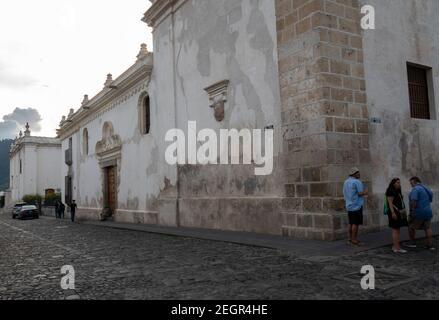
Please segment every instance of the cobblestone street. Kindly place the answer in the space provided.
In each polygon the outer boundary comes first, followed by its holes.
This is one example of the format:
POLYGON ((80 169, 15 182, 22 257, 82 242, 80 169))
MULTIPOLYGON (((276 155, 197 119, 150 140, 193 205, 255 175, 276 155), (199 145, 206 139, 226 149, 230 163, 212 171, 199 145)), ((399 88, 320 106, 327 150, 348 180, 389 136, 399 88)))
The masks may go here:
POLYGON ((210 241, 168 236, 132 231, 118 230, 96 226, 77 224, 46 218, 29 221, 12 220, 6 213, 0 216, 0 299, 64 299, 78 296, 82 299, 439 299, 439 254, 421 249, 412 250, 405 256, 394 256, 388 247, 342 257, 327 257, 323 251, 321 256, 305 259, 290 253, 269 249, 210 241), (376 268, 377 286, 376 291, 362 291, 360 284, 360 270, 363 265, 372 265, 376 268), (76 292, 62 291, 60 284, 63 265, 73 265, 76 273, 76 292))

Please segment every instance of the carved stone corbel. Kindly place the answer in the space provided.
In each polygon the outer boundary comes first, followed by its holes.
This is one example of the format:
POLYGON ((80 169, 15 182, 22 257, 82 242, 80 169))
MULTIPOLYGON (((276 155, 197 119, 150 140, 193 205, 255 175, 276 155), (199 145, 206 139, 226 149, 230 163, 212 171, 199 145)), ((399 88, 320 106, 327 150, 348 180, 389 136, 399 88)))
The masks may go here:
POLYGON ((215 119, 219 122, 223 121, 225 117, 225 105, 228 99, 228 94, 229 80, 224 80, 209 87, 204 89, 209 95, 209 99, 210 107, 214 109, 214 113, 215 119))

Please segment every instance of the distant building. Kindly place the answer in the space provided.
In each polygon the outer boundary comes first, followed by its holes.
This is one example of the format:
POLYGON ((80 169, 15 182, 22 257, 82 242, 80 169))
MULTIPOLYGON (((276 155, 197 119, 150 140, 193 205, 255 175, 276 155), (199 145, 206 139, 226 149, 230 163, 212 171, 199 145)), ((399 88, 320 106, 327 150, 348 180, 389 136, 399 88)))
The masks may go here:
POLYGON ((44 197, 48 193, 55 193, 61 191, 60 185, 61 155, 61 144, 58 138, 39 137, 31 136, 29 125, 26 125, 26 130, 24 134, 20 131, 20 135, 11 146, 10 155, 10 182, 11 202, 21 201, 24 195, 33 195, 38 194, 44 197))

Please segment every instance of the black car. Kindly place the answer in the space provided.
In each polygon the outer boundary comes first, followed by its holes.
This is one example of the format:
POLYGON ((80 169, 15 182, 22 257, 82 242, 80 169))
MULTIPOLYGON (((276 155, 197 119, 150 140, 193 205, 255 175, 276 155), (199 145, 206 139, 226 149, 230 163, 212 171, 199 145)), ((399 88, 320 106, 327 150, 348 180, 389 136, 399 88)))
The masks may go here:
POLYGON ((12 218, 15 219, 17 218, 19 212, 21 211, 22 207, 29 205, 28 204, 23 202, 21 203, 16 203, 12 209, 12 218))
POLYGON ((32 205, 25 205, 27 206, 23 206, 19 212, 17 214, 17 218, 20 219, 24 220, 25 219, 38 219, 39 217, 39 212, 36 206, 32 205))

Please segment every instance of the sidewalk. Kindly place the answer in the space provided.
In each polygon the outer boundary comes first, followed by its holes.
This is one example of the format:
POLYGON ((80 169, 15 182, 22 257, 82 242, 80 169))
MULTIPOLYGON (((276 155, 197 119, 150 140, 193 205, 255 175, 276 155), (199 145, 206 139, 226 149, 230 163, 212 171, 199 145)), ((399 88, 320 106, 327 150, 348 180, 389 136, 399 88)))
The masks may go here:
MULTIPOLYGON (((348 246, 345 240, 333 242, 289 239, 285 237, 250 233, 188 228, 165 227, 137 224, 132 224, 112 222, 85 221, 79 223, 83 224, 123 230, 137 231, 163 235, 223 242, 281 250, 286 251, 305 258, 331 258, 349 255, 391 245, 391 229, 385 229, 377 233, 365 234, 360 237, 361 241, 366 245, 362 247, 356 247, 348 246)), ((433 226, 434 235, 439 235, 439 223, 435 223, 433 226)), ((402 241, 408 241, 408 231, 402 231, 402 241)), ((424 236, 423 232, 419 232, 418 237, 424 236)))

